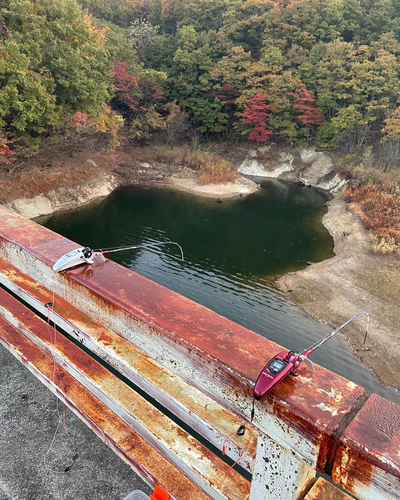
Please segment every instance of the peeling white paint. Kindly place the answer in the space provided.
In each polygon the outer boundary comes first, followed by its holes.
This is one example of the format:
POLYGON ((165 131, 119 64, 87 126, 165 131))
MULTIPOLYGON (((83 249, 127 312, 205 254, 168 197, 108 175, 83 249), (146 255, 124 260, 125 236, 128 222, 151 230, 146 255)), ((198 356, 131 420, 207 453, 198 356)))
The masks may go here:
POLYGON ((332 416, 336 416, 337 415, 337 411, 336 408, 333 408, 321 402, 317 405, 314 405, 312 406, 321 409, 322 411, 326 411, 330 413, 331 413, 332 416))

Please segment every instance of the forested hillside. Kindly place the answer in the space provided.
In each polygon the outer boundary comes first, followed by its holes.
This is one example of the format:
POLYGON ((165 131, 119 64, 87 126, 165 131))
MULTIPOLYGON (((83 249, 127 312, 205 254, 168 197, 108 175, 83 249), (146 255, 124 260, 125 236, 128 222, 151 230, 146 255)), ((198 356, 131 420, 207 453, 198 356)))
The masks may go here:
POLYGON ((0 99, 1 159, 6 162, 17 138, 23 137, 31 144, 38 143, 43 136, 62 134, 69 130, 77 132, 108 131, 112 138, 111 147, 117 145, 117 130, 125 124, 130 139, 140 142, 155 137, 171 145, 188 138, 195 131, 206 136, 234 140, 241 136, 251 141, 264 142, 272 138, 276 141, 295 143, 313 143, 345 153, 361 152, 373 149, 382 162, 391 165, 398 161, 400 140, 400 0, 33 0, 0 0, 0 99))

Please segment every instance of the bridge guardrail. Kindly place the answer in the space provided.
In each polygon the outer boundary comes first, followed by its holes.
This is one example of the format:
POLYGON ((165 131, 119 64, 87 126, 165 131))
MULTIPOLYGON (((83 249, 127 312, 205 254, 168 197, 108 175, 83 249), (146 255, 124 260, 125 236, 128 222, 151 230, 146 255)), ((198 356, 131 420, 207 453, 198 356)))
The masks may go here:
MULTIPOLYGON (((231 422, 243 422, 254 436, 258 435, 254 464, 250 452, 242 465, 253 473, 249 499, 257 500, 282 498, 282 491, 288 500, 300 497, 308 487, 316 472, 332 473, 333 479, 352 493, 361 491, 359 484, 364 484, 361 498, 400 498, 396 492, 399 479, 397 457, 389 443, 397 439, 398 430, 391 434, 397 424, 393 424, 386 435, 388 443, 379 460, 373 459, 374 452, 368 457, 375 472, 354 482, 344 476, 353 477, 359 455, 351 454, 352 467, 343 466, 343 450, 349 446, 351 436, 345 433, 357 419, 363 419, 366 396, 362 388, 319 366, 312 375, 303 369, 298 378, 289 377, 263 401, 256 403, 254 421, 250 422, 253 386, 258 373, 267 360, 279 350, 279 346, 197 304, 110 261, 80 267, 54 276, 50 268, 60 256, 78 245, 32 222, 1 208, 0 213, 0 257, 33 280, 57 295, 106 329, 132 345, 148 359, 154 360, 161 371, 165 370, 181 380, 185 391, 190 387, 201 397, 208 398, 230 415, 231 422), (383 496, 368 496, 368 489, 378 492, 383 496), (377 471, 382 471, 384 482, 377 471)), ((224 438, 216 423, 220 419, 215 417, 210 422, 214 443, 218 446, 224 438)), ((240 456, 241 442, 232 447, 232 458, 240 456)), ((181 403, 177 400, 171 407, 182 417, 181 403)))

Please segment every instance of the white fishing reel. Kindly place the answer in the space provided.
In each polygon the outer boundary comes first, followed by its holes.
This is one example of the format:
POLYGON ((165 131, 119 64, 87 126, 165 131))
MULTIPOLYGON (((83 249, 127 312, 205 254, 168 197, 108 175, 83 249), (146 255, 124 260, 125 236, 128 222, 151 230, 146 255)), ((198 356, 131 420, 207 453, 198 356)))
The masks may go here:
POLYGON ((75 266, 82 264, 93 264, 94 262, 93 258, 96 254, 88 247, 81 247, 70 252, 64 255, 55 263, 53 267, 53 271, 57 273, 75 266))

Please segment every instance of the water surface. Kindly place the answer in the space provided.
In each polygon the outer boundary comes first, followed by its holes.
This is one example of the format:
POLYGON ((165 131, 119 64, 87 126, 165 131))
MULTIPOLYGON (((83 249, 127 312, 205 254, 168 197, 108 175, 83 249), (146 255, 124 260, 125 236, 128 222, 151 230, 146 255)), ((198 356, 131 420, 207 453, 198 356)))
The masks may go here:
MULTIPOLYGON (((324 191, 275 180, 263 181, 260 189, 250 196, 221 201, 198 197, 177 191, 129 187, 119 189, 103 200, 77 210, 53 214, 35 219, 39 223, 65 236, 83 246, 98 249, 162 241, 176 241, 182 246, 185 258, 184 268, 181 263, 179 249, 173 245, 109 254, 110 258, 131 269, 290 349, 301 351, 330 331, 329 327, 313 320, 274 287, 274 278, 285 273, 303 268, 310 262, 317 262, 333 256, 333 240, 323 225, 322 220, 330 196, 324 191)), ((397 392, 380 384, 370 370, 359 363, 345 340, 339 334, 310 356, 314 361, 365 387, 368 392, 376 392, 399 403, 400 398, 397 392)), ((366 320, 362 316, 358 321, 360 326, 360 343, 366 320)))

